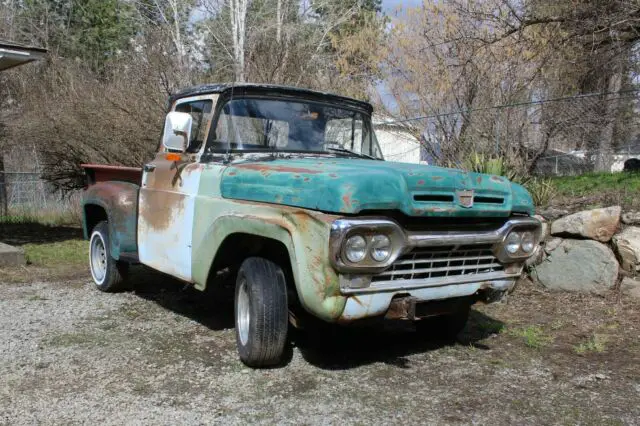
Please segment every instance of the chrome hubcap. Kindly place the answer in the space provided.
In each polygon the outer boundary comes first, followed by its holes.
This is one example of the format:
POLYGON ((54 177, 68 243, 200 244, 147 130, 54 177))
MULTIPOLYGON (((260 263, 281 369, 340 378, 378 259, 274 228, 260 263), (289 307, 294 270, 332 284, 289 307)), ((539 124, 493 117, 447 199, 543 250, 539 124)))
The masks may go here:
POLYGON ((238 295, 236 317, 236 326, 238 329, 238 334, 242 345, 247 345, 249 334, 250 312, 249 296, 248 293, 246 280, 244 278, 240 284, 238 295))
POLYGON ((99 234, 94 234, 94 235, 91 241, 90 252, 90 266, 93 277, 97 284, 101 284, 104 280, 107 268, 107 255, 104 243, 99 234))

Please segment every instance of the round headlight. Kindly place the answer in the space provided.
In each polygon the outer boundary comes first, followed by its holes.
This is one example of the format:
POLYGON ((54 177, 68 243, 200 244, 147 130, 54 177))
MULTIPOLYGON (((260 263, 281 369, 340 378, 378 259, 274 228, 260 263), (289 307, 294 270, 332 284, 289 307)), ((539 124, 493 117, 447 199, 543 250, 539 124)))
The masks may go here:
POLYGON ((526 254, 532 253, 535 247, 535 237, 533 233, 531 232, 526 232, 522 234, 521 247, 523 252, 528 253, 526 254))
POLYGON ((389 238, 385 235, 374 235, 371 240, 371 247, 370 252, 371 256, 375 261, 380 262, 384 262, 390 257, 391 253, 391 242, 389 238))
POLYGON ((365 238, 360 235, 356 235, 349 238, 346 242, 344 248, 344 253, 346 257, 349 261, 353 263, 357 263, 361 261, 365 258, 366 254, 366 248, 367 244, 365 238))
POLYGON ((516 254, 519 250, 521 246, 521 235, 516 232, 511 232, 507 237, 505 241, 505 250, 510 254, 516 254))

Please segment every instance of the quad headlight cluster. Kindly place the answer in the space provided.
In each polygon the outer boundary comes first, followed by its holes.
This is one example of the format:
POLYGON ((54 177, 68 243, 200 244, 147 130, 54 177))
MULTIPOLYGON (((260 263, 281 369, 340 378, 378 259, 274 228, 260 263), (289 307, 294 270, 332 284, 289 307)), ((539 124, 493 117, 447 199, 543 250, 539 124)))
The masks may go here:
POLYGON ((533 254, 539 242, 540 233, 538 229, 517 229, 517 228, 510 231, 503 240, 502 244, 497 247, 497 256, 501 261, 505 262, 527 258, 533 254))
POLYGON ((405 247, 405 234, 397 223, 383 219, 368 219, 364 220, 354 219, 341 219, 334 222, 332 226, 330 244, 334 265, 343 272, 361 272, 365 271, 372 272, 380 271, 389 266, 400 254, 405 247))
POLYGON ((465 232, 406 232, 394 221, 382 218, 346 218, 335 220, 332 224, 330 234, 330 255, 333 266, 343 274, 372 274, 381 272, 392 265, 402 254, 416 247, 441 247, 474 245, 485 246, 489 245, 497 260, 505 264, 520 264, 527 258, 533 255, 539 242, 541 231, 540 224, 537 220, 529 218, 516 218, 509 220, 500 228, 473 233, 465 232))
POLYGON ((343 252, 346 259, 350 262, 356 264, 365 260, 368 256, 373 260, 377 262, 384 262, 388 260, 392 253, 392 245, 390 237, 384 234, 366 235, 355 234, 349 237, 345 242, 343 252))

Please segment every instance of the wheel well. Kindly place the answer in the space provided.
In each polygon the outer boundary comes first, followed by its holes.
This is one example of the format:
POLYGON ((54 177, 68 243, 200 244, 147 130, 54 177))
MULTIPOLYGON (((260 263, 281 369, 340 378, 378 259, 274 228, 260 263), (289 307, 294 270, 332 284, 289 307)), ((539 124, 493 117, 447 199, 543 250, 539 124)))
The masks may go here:
POLYGON ((207 282, 207 287, 220 285, 216 277, 225 276, 233 281, 230 284, 235 285, 235 277, 240 266, 245 259, 249 257, 260 257, 265 258, 281 266, 285 275, 288 289, 291 297, 297 298, 291 265, 289 253, 286 246, 281 242, 277 240, 265 237, 250 234, 240 233, 235 233, 226 237, 220 246, 209 272, 207 282))
POLYGON ((84 206, 85 212, 85 220, 87 233, 87 237, 90 237, 93 229, 96 225, 102 221, 108 220, 108 217, 106 211, 103 207, 93 204, 89 204, 84 206))

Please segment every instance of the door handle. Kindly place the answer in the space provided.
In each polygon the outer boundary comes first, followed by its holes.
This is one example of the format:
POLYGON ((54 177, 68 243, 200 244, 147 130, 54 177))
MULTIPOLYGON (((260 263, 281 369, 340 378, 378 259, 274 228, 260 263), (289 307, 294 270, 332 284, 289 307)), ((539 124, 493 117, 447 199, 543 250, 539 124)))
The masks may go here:
POLYGON ((147 164, 145 164, 143 168, 145 172, 152 172, 156 169, 156 165, 151 163, 147 164))

